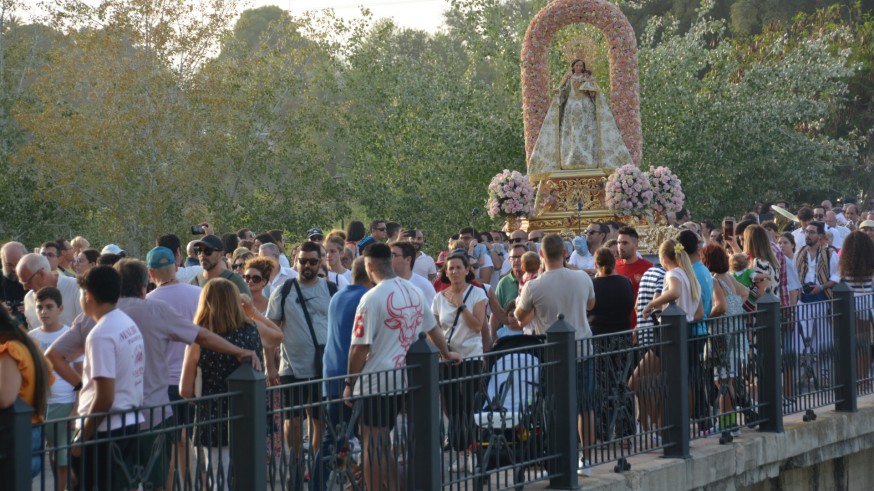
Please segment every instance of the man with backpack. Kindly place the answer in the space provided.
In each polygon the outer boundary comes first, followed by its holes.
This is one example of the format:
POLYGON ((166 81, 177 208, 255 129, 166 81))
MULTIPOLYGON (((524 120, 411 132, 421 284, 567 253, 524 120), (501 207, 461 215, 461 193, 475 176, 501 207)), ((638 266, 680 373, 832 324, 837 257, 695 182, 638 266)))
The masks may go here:
MULTIPOLYGON (((284 432, 286 444, 293 449, 295 455, 300 458, 303 434, 301 425, 304 415, 309 421, 309 436, 313 446, 313 452, 317 451, 322 439, 322 428, 320 423, 318 406, 311 407, 321 401, 321 362, 327 335, 329 302, 338 288, 335 284, 318 276, 321 263, 321 246, 314 242, 304 242, 300 248, 294 265, 299 277, 286 281, 281 288, 275 288, 269 298, 267 316, 282 328, 285 337, 280 349, 279 380, 271 379, 270 384, 299 384, 282 391, 282 405, 287 411, 284 421, 284 432)), ((275 363, 275 357, 268 357, 267 364, 275 363)), ((269 373, 277 373, 271 369, 269 373)))

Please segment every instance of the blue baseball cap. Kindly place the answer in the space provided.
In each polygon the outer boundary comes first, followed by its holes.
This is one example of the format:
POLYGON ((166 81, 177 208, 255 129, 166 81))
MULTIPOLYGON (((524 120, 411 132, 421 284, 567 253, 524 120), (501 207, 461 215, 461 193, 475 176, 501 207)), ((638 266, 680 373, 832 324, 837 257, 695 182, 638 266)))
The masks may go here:
POLYGON ((149 269, 158 269, 166 266, 173 265, 177 262, 172 251, 166 247, 160 246, 154 248, 148 252, 146 259, 149 269))

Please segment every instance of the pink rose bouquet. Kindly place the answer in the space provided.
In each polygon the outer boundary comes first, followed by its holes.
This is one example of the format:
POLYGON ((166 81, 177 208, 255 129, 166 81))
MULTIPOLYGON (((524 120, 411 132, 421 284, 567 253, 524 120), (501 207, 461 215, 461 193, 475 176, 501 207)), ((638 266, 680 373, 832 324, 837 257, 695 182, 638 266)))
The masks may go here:
POLYGON ((535 192, 531 183, 527 177, 519 172, 505 169, 491 180, 488 189, 489 193, 486 207, 490 217, 526 216, 533 211, 535 192))
POLYGON ((652 205, 653 210, 659 212, 676 212, 683 208, 685 200, 685 196, 682 190, 681 181, 669 168, 661 166, 656 168, 650 167, 648 174, 649 182, 654 194, 652 205))
POLYGON ((629 164, 621 167, 608 177, 605 187, 605 198, 607 207, 619 216, 634 215, 640 216, 646 212, 649 208, 654 196, 648 175, 640 170, 637 166, 629 164))

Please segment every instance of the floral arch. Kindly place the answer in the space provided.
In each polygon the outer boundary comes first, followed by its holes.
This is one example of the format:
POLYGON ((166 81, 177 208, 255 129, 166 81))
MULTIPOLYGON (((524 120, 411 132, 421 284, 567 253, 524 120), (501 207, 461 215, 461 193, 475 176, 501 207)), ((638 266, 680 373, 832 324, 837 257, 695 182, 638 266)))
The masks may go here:
POLYGON ((529 25, 523 42, 521 79, 523 91, 523 113, 526 156, 530 156, 549 106, 548 50, 553 37, 558 30, 570 24, 585 23, 593 25, 603 33, 608 44, 611 88, 610 92, 611 110, 634 163, 639 166, 642 154, 642 148, 637 47, 633 29, 625 16, 617 6, 605 0, 555 0, 538 12, 529 25))

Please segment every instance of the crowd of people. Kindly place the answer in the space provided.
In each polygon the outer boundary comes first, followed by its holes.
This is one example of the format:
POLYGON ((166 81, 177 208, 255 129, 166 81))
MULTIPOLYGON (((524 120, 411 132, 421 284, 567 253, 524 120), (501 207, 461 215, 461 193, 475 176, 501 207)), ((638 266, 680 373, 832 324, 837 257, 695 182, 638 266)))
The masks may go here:
MULTIPOLYGON (((761 295, 773 291, 784 307, 827 300, 840 280, 860 294, 871 293, 874 270, 874 210, 861 214, 857 205, 845 204, 840 214, 826 201, 817 207, 803 206, 795 214, 797 226, 776 223, 767 207, 721 229, 706 221, 694 222, 685 210, 671 217, 676 236, 659 245, 657 265, 640 255, 638 231, 616 222, 591 222, 580 236, 570 239, 536 230, 480 231, 464 226, 434 259, 424 252, 424 232, 381 220, 351 222, 345 230, 310 229, 300 244, 286 244, 279 229, 257 234, 246 228, 219 236, 207 222, 196 226, 197 238, 185 245, 173 234, 161 236, 143 260, 129 257, 116 243, 94 250, 86 239, 47 241, 30 253, 21 242, 4 243, 0 329, 0 408, 20 398, 35 408, 33 439, 33 475, 41 470, 40 452, 48 447, 58 490, 75 481, 89 489, 117 489, 123 473, 102 472, 114 445, 126 459, 133 459, 137 448, 152 448, 157 429, 185 421, 189 414, 174 414, 169 402, 193 398, 195 421, 226 417, 228 406, 200 402, 199 397, 225 393, 227 376, 244 362, 264 371, 271 386, 295 385, 303 390, 285 391, 270 404, 290 409, 277 439, 268 438, 268 452, 300 455, 307 440, 316 454, 332 444, 322 419, 349 422, 349 406, 333 403, 326 412, 310 409, 321 400, 367 400, 358 422, 364 457, 364 477, 368 490, 397 481, 396 459, 385 453, 402 404, 398 398, 383 396, 403 384, 403 379, 367 376, 404 366, 407 349, 425 332, 443 360, 441 378, 472 380, 444 388, 447 446, 460 454, 451 471, 464 472, 471 464, 469 452, 476 375, 483 372, 482 358, 501 338, 524 334, 544 335, 561 313, 579 342, 577 378, 580 438, 583 446, 578 473, 589 476, 594 439, 609 437, 599 425, 596 403, 606 364, 594 365, 592 354, 651 344, 660 311, 671 302, 682 308, 691 327, 692 353, 705 353, 706 319, 752 311, 761 295), (49 423, 76 414, 75 428, 49 423), (582 341, 603 334, 617 334, 600 344, 582 341)), ((189 444, 204 448, 208 466, 229 469, 227 424, 198 428, 191 437, 164 442, 168 455, 184 452, 189 444)), ((646 350, 627 382, 639 401, 638 421, 643 429, 660 428, 660 403, 642 403, 653 394, 641 389, 661 371, 657 353, 646 350)), ((718 407, 728 412, 736 403, 738 365, 709 374, 698 356, 689 356, 690 381, 702 386, 728 380, 732 390, 720 395, 718 407)), ((174 466, 157 464, 146 478, 153 489, 172 486, 174 466)), ((712 403, 693 397, 693 411, 706 422, 712 403)), ((727 348, 740 359, 750 350, 744 336, 727 348)), ((619 436, 635 433, 634 423, 615 430, 619 436)), ((811 319, 799 318, 800 331, 815 328, 811 319)), ((788 335, 783 348, 791 351, 796 342, 788 335)), ((868 374, 870 356, 858 365, 868 374)), ((738 421, 720 421, 735 428, 738 421)))

